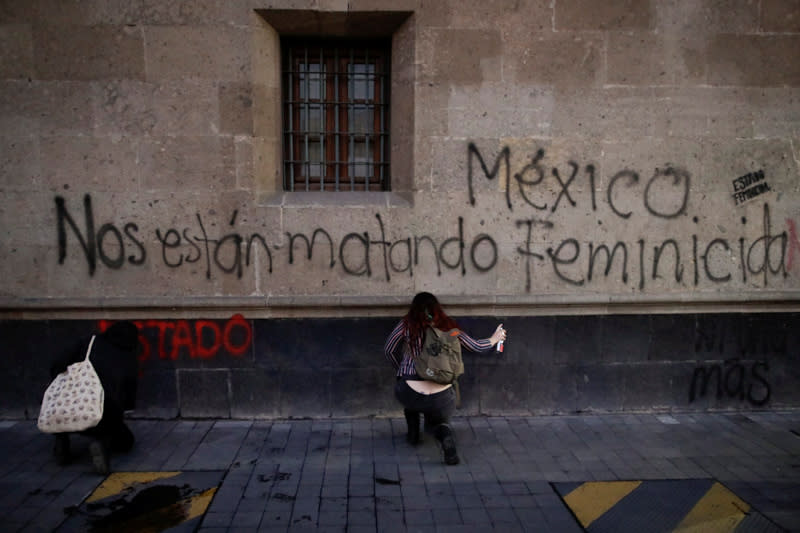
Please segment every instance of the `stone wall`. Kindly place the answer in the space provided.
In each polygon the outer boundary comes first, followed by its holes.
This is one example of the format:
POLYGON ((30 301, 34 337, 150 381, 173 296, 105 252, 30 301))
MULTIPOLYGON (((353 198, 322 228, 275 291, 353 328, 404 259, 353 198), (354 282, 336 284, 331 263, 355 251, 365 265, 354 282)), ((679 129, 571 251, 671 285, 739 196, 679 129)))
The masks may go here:
MULTIPOLYGON (((227 318, 239 312, 249 320, 308 319, 382 320, 400 316, 415 291, 432 290, 459 316, 536 317, 675 316, 694 321, 698 313, 731 313, 761 322, 774 312, 798 311, 800 110, 800 5, 780 0, 718 2, 710 0, 525 0, 521 1, 421 0, 134 1, 10 0, 0 8, 0 288, 0 309, 6 324, 42 327, 54 320, 227 318), (391 191, 370 193, 287 193, 281 186, 280 36, 310 34, 321 36, 391 36, 391 191)), ((601 352, 602 361, 632 362, 601 352)), ((785 374, 797 379, 796 361, 785 374)))
MULTIPOLYGON (((464 351, 465 375, 459 380, 462 402, 459 415, 547 415, 556 413, 782 409, 800 407, 797 355, 800 345, 800 313, 775 313, 757 315, 703 313, 672 315, 621 315, 458 317, 460 327, 476 337, 488 336, 501 320, 509 333, 504 352, 479 354, 464 351)), ((397 321, 393 318, 306 318, 248 319, 237 314, 227 319, 137 319, 143 348, 139 355, 139 384, 134 417, 265 418, 401 416, 402 410, 394 398, 395 372, 382 353, 383 343, 397 321)), ((7 354, 0 362, 0 418, 35 418, 48 378, 48 357, 74 344, 79 336, 107 328, 108 321, 0 321, 0 331, 7 354)))

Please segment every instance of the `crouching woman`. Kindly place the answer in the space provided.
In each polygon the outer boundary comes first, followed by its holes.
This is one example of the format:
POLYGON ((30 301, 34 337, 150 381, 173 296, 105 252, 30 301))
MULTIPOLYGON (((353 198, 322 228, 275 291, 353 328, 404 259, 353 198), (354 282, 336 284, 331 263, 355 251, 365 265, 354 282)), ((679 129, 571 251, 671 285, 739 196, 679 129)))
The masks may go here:
POLYGON ((500 324, 490 338, 475 339, 458 328, 458 324, 447 315, 434 295, 428 292, 421 292, 414 297, 407 313, 396 326, 387 339, 383 351, 396 370, 397 380, 395 387, 395 396, 404 408, 404 413, 408 427, 407 440, 413 445, 420 443, 420 414, 424 417, 425 428, 431 431, 441 447, 445 464, 452 465, 459 463, 454 435, 449 423, 456 407, 456 396, 452 384, 442 384, 427 380, 416 373, 414 361, 422 351, 426 327, 431 326, 444 331, 459 329, 458 339, 463 348, 475 352, 489 352, 499 342, 505 340, 506 332, 500 324))

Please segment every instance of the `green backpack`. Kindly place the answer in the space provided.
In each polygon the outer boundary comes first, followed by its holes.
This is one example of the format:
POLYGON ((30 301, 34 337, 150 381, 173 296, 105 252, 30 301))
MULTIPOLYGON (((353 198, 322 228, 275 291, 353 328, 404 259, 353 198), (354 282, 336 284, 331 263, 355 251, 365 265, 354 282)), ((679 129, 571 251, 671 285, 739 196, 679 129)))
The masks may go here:
POLYGON ((453 384, 465 372, 461 352, 461 344, 458 337, 459 329, 453 329, 446 332, 433 327, 426 327, 422 350, 420 354, 414 361, 417 374, 424 379, 443 384, 453 384))

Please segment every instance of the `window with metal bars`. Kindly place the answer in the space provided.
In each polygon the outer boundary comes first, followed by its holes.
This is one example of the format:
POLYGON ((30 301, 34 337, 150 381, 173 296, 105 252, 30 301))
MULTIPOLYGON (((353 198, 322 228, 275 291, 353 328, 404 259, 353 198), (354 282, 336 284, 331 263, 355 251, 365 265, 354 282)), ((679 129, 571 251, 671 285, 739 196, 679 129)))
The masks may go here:
POLYGON ((389 71, 390 57, 388 41, 314 41, 287 38, 282 41, 283 60, 284 188, 289 191, 389 191, 389 71))

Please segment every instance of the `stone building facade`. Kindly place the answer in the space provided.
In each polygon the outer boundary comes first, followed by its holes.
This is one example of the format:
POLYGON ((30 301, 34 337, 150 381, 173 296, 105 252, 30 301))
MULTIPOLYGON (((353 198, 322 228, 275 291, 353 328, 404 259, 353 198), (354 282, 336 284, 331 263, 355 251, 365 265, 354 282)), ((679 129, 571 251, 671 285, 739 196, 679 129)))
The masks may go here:
POLYGON ((417 291, 434 291, 471 334, 487 337, 501 320, 510 333, 503 355, 466 356, 467 374, 462 383, 465 414, 800 407, 799 306, 800 218, 800 3, 782 0, 498 0, 310 0, 232 1, 8 0, 0 8, 0 296, 4 378, 0 417, 31 417, 37 414, 48 358, 68 340, 122 318, 135 319, 142 335, 139 413, 148 416, 220 417, 377 416, 396 414, 391 369, 382 356, 382 342, 417 291))

